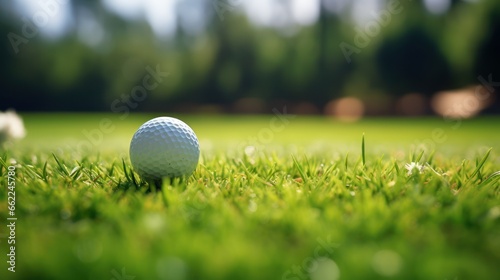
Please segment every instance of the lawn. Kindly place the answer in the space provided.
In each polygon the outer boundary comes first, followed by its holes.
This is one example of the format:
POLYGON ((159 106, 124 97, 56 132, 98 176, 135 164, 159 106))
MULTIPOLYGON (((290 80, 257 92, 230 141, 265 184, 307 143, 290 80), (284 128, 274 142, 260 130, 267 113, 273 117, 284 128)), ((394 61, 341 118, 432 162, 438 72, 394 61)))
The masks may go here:
POLYGON ((74 114, 23 114, 28 133, 27 138, 0 151, 0 209, 1 279, 232 279, 444 279, 500 279, 500 134, 498 117, 485 117, 471 120, 453 121, 437 118, 413 119, 370 118, 356 123, 343 123, 327 118, 284 115, 282 109, 280 114, 264 116, 177 116, 190 125, 198 135, 201 146, 201 160, 196 172, 188 178, 164 180, 161 191, 147 185, 133 172, 128 159, 128 145, 135 130, 144 122, 158 115, 74 114), (8 235, 8 176, 15 179, 16 254, 15 273, 7 271, 8 235), (411 162, 422 164, 422 170, 407 170, 404 165, 411 162), (15 167, 15 175, 7 172, 15 167))

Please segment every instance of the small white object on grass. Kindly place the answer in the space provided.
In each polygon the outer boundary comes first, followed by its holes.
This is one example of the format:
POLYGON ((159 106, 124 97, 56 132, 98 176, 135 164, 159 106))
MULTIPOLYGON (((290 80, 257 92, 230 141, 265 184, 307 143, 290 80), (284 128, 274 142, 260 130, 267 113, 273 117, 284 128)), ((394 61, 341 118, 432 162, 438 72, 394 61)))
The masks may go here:
POLYGON ((405 167, 408 171, 407 176, 412 175, 415 170, 419 173, 423 173, 425 166, 417 162, 413 162, 405 164, 405 167))
POLYGON ((7 142, 24 138, 26 134, 25 128, 21 117, 13 110, 10 109, 5 112, 0 112, 0 146, 7 142))

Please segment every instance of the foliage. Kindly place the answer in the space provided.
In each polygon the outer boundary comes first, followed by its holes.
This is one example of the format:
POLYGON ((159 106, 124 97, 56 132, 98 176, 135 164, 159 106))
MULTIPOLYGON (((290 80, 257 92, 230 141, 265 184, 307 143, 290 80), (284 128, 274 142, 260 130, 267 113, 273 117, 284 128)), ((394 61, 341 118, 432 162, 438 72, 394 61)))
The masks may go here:
MULTIPOLYGON (((158 65, 171 75, 148 93, 148 97, 136 110, 181 110, 193 104, 207 104, 230 105, 242 98, 258 98, 268 103, 278 100, 288 100, 294 102, 308 101, 321 108, 330 100, 347 94, 364 98, 377 95, 396 96, 410 92, 418 92, 429 95, 439 90, 466 86, 478 83, 477 77, 491 75, 496 81, 498 54, 498 22, 500 7, 497 1, 454 1, 450 10, 440 15, 430 14, 420 1, 400 1, 402 12, 393 15, 377 34, 368 37, 369 43, 365 46, 355 45, 355 39, 361 29, 366 33, 366 25, 354 23, 346 14, 352 7, 348 6, 339 14, 322 7, 319 18, 314 25, 283 28, 255 26, 236 8, 226 11, 222 21, 209 0, 200 5, 205 5, 207 24, 200 33, 189 33, 181 24, 173 37, 157 37, 145 21, 122 18, 104 8, 100 1, 70 1, 72 15, 76 23, 63 37, 49 38, 40 33, 21 46, 16 54, 7 35, 13 33, 22 36, 22 14, 8 3, 3 3, 4 13, 0 20, 0 29, 2 44, 0 73, 2 93, 0 109, 15 108, 19 110, 50 110, 109 111, 113 101, 132 94, 134 87, 141 84, 146 73, 145 67, 158 65), (78 23, 86 20, 85 14, 92 14, 106 34, 101 43, 90 46, 79 34, 78 23), (342 42, 360 49, 347 59, 341 47, 342 42)), ((180 17, 187 9, 178 9, 180 17)))

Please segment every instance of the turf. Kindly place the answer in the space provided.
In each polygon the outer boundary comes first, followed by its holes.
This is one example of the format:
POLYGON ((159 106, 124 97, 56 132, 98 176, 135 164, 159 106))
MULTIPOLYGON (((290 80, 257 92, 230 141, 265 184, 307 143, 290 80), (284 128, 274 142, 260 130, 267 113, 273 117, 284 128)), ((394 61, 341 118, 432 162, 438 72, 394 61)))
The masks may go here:
POLYGON ((202 154, 198 170, 188 178, 165 180, 160 190, 143 182, 131 169, 127 150, 130 139, 140 124, 157 115, 133 115, 127 116, 88 114, 24 114, 28 137, 15 145, 7 145, 0 154, 1 188, 0 192, 1 250, 0 279, 360 279, 500 279, 500 135, 498 118, 483 118, 458 122, 434 118, 424 119, 369 119, 354 123, 341 123, 327 118, 295 116, 273 121, 277 116, 179 116, 194 129, 200 138, 202 154), (16 166, 16 273, 7 271, 7 185, 8 167, 16 166), (424 165, 422 172, 414 168, 411 173, 404 166, 412 161, 424 165))

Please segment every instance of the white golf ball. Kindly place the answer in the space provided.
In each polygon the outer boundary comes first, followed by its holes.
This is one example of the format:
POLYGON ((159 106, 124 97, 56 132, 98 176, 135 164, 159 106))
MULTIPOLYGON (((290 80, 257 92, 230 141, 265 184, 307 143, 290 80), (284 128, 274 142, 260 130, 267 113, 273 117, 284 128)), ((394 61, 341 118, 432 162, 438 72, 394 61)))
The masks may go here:
POLYGON ((185 123, 175 118, 167 117, 159 117, 148 121, 141 126, 134 135, 131 141, 130 148, 130 156, 131 162, 134 168, 140 175, 146 179, 160 179, 163 177, 178 177, 192 174, 196 168, 198 163, 200 151, 197 137, 192 129, 185 123))

